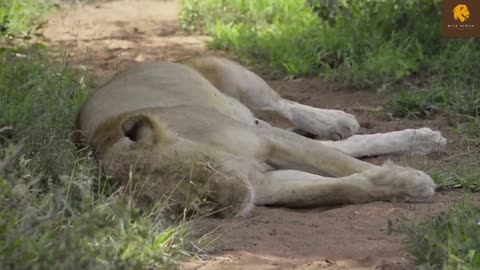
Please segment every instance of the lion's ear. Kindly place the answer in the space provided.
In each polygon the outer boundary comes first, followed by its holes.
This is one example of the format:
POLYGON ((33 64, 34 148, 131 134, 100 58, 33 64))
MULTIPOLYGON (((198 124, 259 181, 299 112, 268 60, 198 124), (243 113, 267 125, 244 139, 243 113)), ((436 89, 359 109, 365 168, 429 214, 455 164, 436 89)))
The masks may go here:
POLYGON ((159 125, 153 117, 149 115, 139 114, 130 116, 122 122, 121 129, 124 135, 134 142, 145 144, 154 144, 164 139, 165 131, 159 125))
POLYGON ((154 127, 152 119, 145 115, 134 115, 129 117, 122 123, 121 127, 123 134, 131 140, 135 142, 141 142, 150 144, 153 143, 154 127))

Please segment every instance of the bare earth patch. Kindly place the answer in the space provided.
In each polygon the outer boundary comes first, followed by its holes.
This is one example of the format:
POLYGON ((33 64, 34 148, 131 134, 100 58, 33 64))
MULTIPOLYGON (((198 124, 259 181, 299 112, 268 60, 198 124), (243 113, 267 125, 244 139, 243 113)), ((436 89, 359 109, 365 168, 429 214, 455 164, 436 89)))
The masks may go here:
POLYGON ((320 208, 297 210, 262 207, 257 207, 250 219, 234 221, 208 220, 210 224, 221 225, 224 233, 222 246, 224 250, 219 253, 216 259, 207 261, 202 264, 197 262, 191 265, 185 265, 184 269, 324 269, 379 269, 390 270, 413 269, 413 265, 409 263, 409 258, 399 238, 389 234, 387 220, 391 220, 393 224, 409 219, 427 218, 444 210, 446 206, 451 205, 461 200, 462 194, 458 192, 439 192, 433 204, 416 204, 377 202, 373 203, 331 208, 320 208))
MULTIPOLYGON (((386 269, 396 270, 413 268, 400 239, 387 233, 387 221, 397 222, 404 218, 412 219, 427 218, 460 201, 464 195, 456 191, 442 191, 437 194, 433 204, 409 204, 380 202, 331 208, 319 208, 298 210, 258 207, 250 218, 241 220, 220 220, 210 219, 200 222, 206 227, 220 227, 223 234, 220 248, 210 260, 183 264, 182 268, 188 269, 386 269)), ((70 53, 72 64, 95 71, 99 84, 129 64, 147 61, 173 61, 200 54, 219 55, 219 53, 208 51, 205 44, 207 37, 194 35, 180 31, 178 24, 178 4, 174 1, 130 1, 118 1, 104 2, 69 8, 51 16, 45 34, 59 58, 64 50, 70 53)), ((341 109, 356 115, 362 126, 360 133, 384 132, 426 126, 441 130, 449 141, 449 148, 454 150, 458 139, 446 126, 446 121, 440 118, 431 121, 409 120, 383 121, 370 115, 384 102, 373 91, 348 89, 317 79, 300 79, 288 81, 268 81, 271 85, 287 98, 317 107, 341 109)), ((400 163, 422 169, 428 168, 447 157, 446 153, 417 158, 402 156, 388 157, 400 163)), ((265 114, 263 117, 282 127, 289 127, 289 123, 276 116, 265 114)), ((381 164, 386 157, 368 158, 370 162, 381 164)), ((474 200, 479 200, 480 196, 474 196, 474 200)))

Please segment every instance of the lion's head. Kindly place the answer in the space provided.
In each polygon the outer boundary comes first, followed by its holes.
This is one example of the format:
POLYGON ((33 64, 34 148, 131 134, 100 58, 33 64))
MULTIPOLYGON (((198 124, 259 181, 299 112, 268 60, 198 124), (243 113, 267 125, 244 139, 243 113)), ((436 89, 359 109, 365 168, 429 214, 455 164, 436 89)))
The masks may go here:
POLYGON ((464 22, 469 18, 470 14, 470 12, 465 4, 460 4, 456 6, 455 7, 453 10, 453 15, 455 20, 458 20, 463 23, 464 22))
POLYGON ((141 111, 124 113, 107 119, 98 126, 89 142, 103 173, 115 187, 123 186, 125 192, 132 196, 133 201, 140 209, 149 211, 156 207, 159 200, 168 200, 162 203, 168 206, 169 214, 195 213, 204 215, 213 213, 221 216, 246 215, 253 208, 253 189, 245 179, 244 175, 226 162, 227 156, 220 158, 214 153, 200 145, 178 137, 169 131, 167 126, 160 122, 157 116, 147 110, 141 111))

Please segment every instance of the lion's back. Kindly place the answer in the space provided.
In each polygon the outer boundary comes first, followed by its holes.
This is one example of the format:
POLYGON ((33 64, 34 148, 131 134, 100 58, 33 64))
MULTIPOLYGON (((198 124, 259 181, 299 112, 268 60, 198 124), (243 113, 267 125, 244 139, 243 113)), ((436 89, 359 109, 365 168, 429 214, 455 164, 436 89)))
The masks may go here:
POLYGON ((153 107, 168 107, 182 105, 198 105, 214 109, 221 112, 227 112, 228 108, 224 98, 221 93, 196 71, 186 66, 174 63, 161 62, 159 63, 145 63, 137 65, 118 74, 109 82, 94 92, 87 100, 81 110, 78 119, 77 128, 87 132, 87 136, 92 134, 97 126, 102 122, 109 118, 125 113, 153 107))

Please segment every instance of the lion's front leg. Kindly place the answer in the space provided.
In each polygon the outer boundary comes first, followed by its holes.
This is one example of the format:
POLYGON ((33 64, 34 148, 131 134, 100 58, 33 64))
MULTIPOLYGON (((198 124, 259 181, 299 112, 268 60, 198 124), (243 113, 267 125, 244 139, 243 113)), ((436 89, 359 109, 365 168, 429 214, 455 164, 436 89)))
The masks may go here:
POLYGON ((320 206, 379 201, 427 202, 432 200, 435 192, 435 183, 424 173, 409 168, 386 165, 361 173, 339 178, 330 178, 294 170, 285 170, 273 171, 265 173, 262 178, 253 182, 256 194, 255 205, 275 205, 291 207, 303 207, 320 206))
POLYGON ((361 173, 376 166, 347 155, 336 149, 324 145, 319 141, 309 139, 289 131, 273 127, 259 127, 254 130, 258 135, 265 139, 267 152, 265 157, 265 161, 282 169, 294 169, 324 175, 339 177, 348 176, 355 173, 361 173))
POLYGON ((375 156, 380 155, 409 153, 413 155, 425 155, 432 152, 443 151, 446 146, 446 140, 439 131, 434 131, 428 128, 422 128, 418 129, 409 129, 398 131, 383 133, 360 135, 355 135, 343 141, 322 141, 322 144, 337 149, 350 156, 355 157, 375 156))

